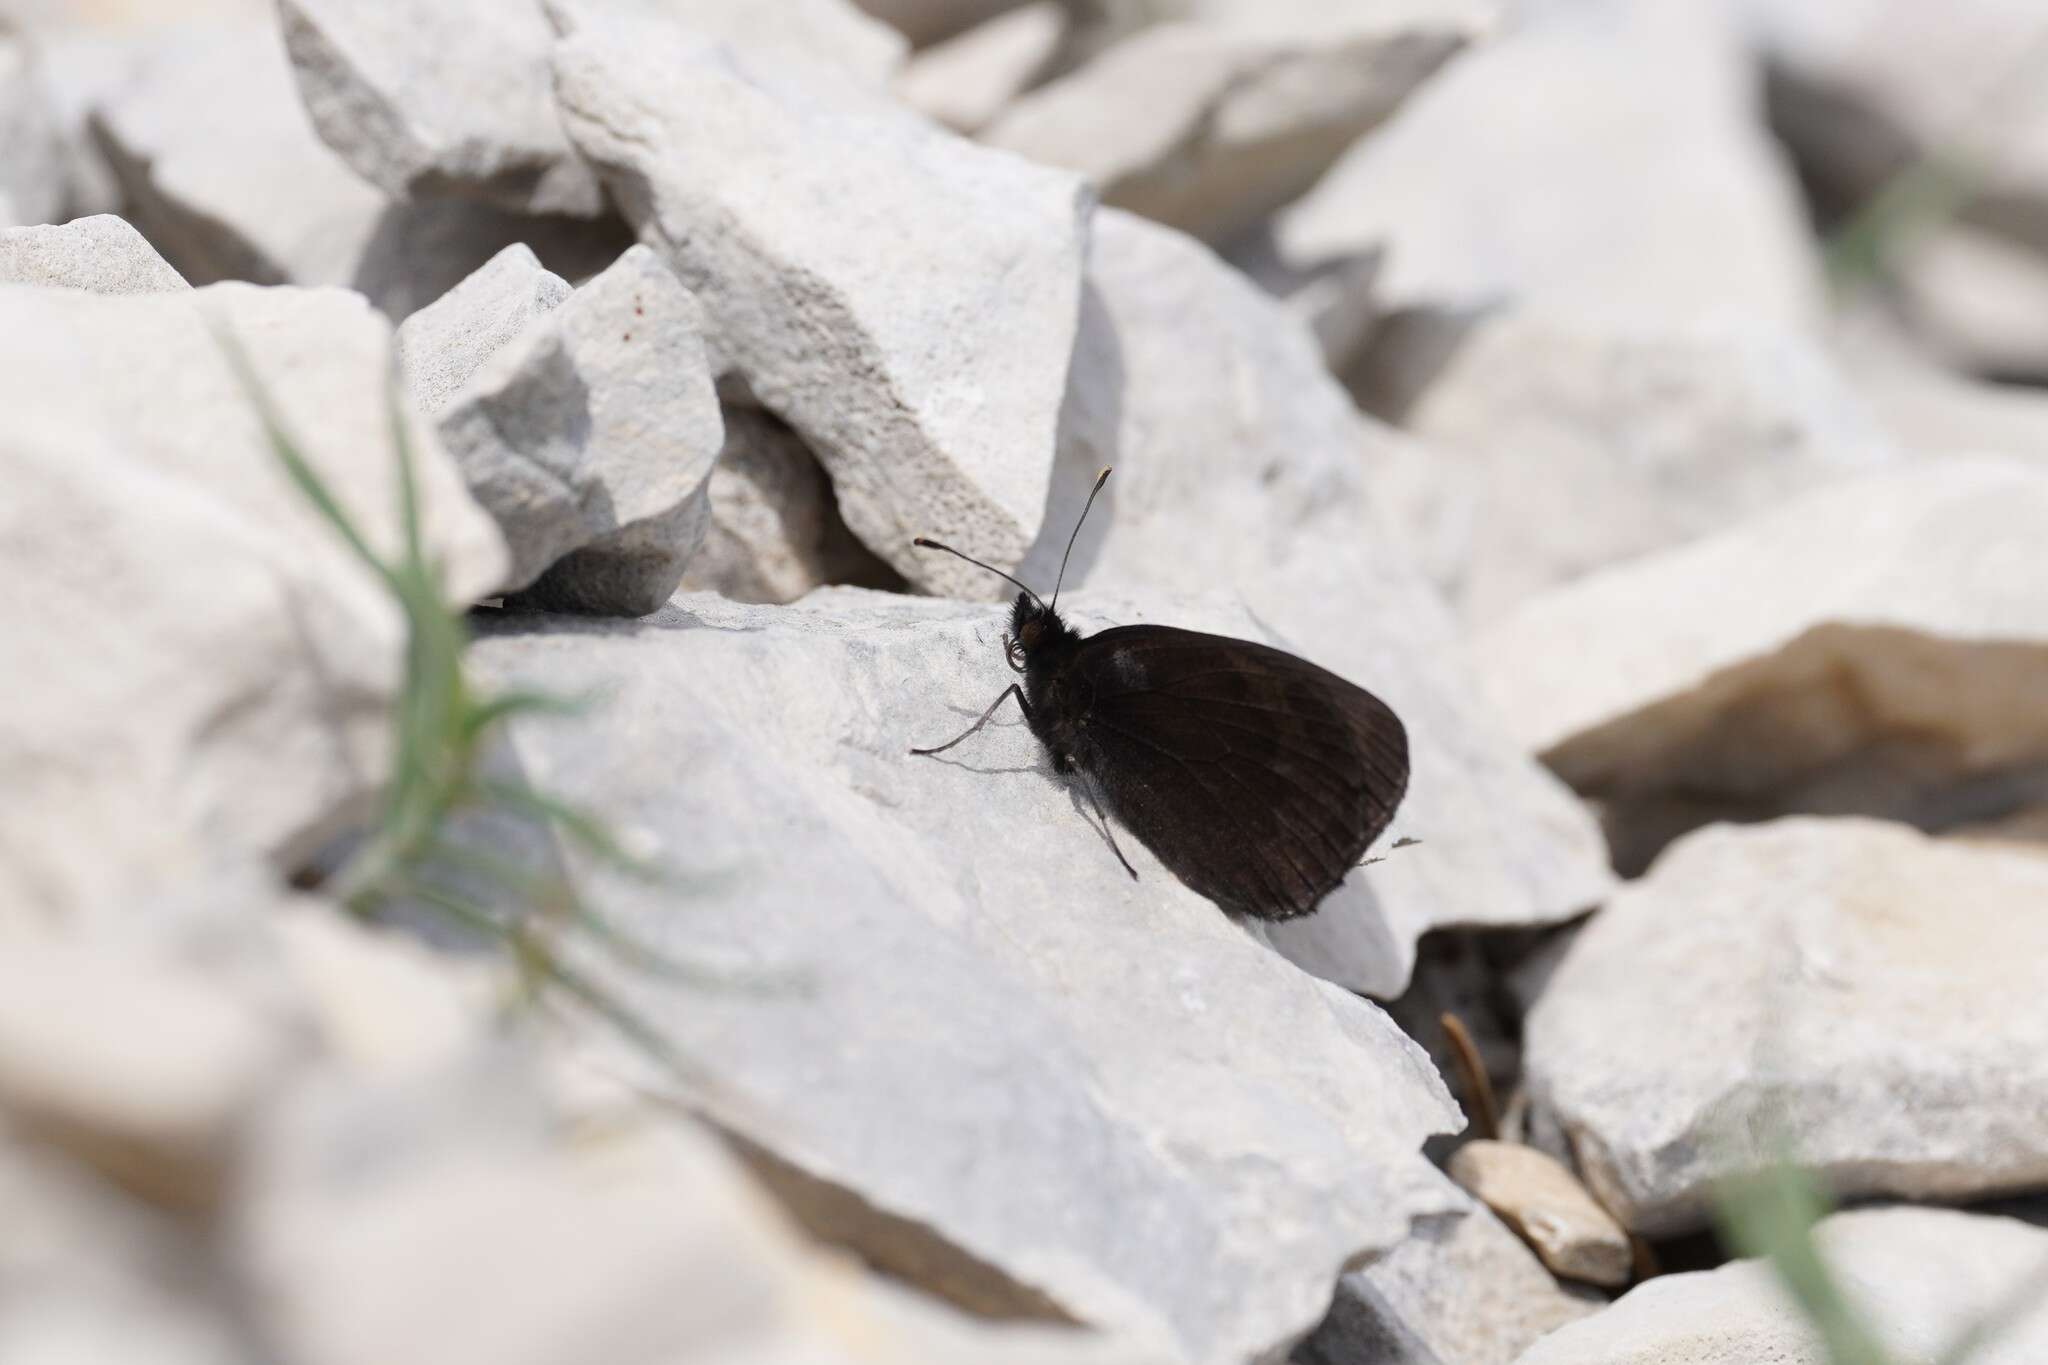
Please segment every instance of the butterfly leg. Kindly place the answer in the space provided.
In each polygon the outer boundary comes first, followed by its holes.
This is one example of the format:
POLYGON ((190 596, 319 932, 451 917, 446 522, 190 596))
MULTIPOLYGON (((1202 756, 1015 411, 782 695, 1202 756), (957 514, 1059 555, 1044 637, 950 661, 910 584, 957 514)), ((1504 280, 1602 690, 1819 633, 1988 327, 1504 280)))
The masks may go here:
POLYGON ((912 755, 927 756, 939 754, 957 745, 977 733, 990 719, 1003 702, 1014 695, 1028 722, 1031 716, 1031 709, 1020 685, 1013 683, 993 702, 976 722, 960 735, 944 744, 931 748, 914 748, 909 751, 912 755))
POLYGON ((1121 851, 1097 794, 1093 777, 1087 771, 1076 766, 1075 770, 1081 773, 1084 787, 1111 848, 1133 880, 1138 880, 1138 874, 1121 851))

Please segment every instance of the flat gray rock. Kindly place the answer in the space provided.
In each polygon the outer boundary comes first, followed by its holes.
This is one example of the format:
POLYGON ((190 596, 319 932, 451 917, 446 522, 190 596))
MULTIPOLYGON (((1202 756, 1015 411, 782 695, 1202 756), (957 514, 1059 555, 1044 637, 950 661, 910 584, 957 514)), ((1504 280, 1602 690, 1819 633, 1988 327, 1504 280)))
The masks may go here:
POLYGON ((1469 625, 1484 626, 1546 591, 1613 564, 1686 543, 1832 482, 1904 464, 1899 452, 1821 347, 1795 332, 1744 323, 1610 325, 1541 309, 1507 308, 1474 323, 1400 420, 1438 456, 1426 487, 1442 505, 1403 518, 1411 525, 1442 517, 1458 525, 1464 542, 1442 580, 1469 625))
MULTIPOLYGON (((1006 683, 989 606, 830 588, 788 608, 741 606, 694 594, 633 625, 511 618, 472 651, 478 674, 494 683, 606 698, 591 727, 522 727, 515 754, 557 794, 589 804, 682 877, 687 892, 595 877, 591 891, 613 921, 661 954, 724 967, 759 984, 697 991, 625 969, 605 979, 704 1071, 712 1113, 741 1134, 799 1216, 883 1269, 988 1315, 1077 1320, 1206 1365, 1231 1365, 1286 1346, 1318 1321, 1342 1266, 1405 1238, 1411 1213, 1440 1207, 1444 1180, 1417 1155, 1422 1138, 1459 1120, 1427 1057, 1373 1005, 1307 975, 1268 950, 1126 839, 1139 879, 1128 878, 1021 722, 1005 717, 940 762, 906 753, 958 732, 1006 683)), ((1137 619, 1131 602, 1077 594, 1062 603, 1087 628, 1137 619)), ((1254 628, 1240 611, 1183 605, 1172 619, 1242 632, 1254 628)))
POLYGON ((1105 201, 1218 243, 1231 241, 1310 187, 1358 138, 1381 121, 1478 31, 1478 13, 1438 0, 1418 0, 1411 4, 1379 4, 1343 19, 1327 13, 1307 24, 1264 19, 1159 24, 1126 37, 1078 69, 1020 98, 980 134, 985 142, 1086 175, 1105 201))
POLYGON ((698 38, 679 25, 612 11, 581 16, 556 52, 557 89, 572 140, 601 169, 623 210, 705 305, 720 346, 762 404, 795 427, 831 474, 845 523, 875 552, 923 588, 988 594, 986 576, 957 561, 914 552, 912 537, 934 534, 991 563, 1014 565, 1039 531, 1077 321, 1089 199, 1078 180, 960 140, 816 70, 800 82, 698 38))
POLYGON ((1786 1149, 1846 1199, 1883 1195, 1958 1202, 2048 1183, 2048 1019, 2038 1007, 2039 964, 2048 960, 2048 920, 2020 911, 2048 896, 2048 863, 2035 852, 1937 841, 1903 826, 1866 820, 1804 818, 1701 830, 1669 848, 1646 877, 1620 892, 1579 934, 1528 1019, 1524 1062, 1532 1102, 1560 1125, 1594 1194, 1633 1231, 1655 1236, 1702 1226, 1715 1181, 1786 1149))
POLYGON ((286 0, 280 7, 284 38, 311 121, 323 139, 362 176, 398 199, 453 194, 481 198, 514 212, 598 216, 606 207, 596 175, 572 151, 555 107, 549 58, 553 32, 537 0, 439 0, 431 5, 389 0, 286 0))
MULTIPOLYGON (((11 494, 0 507, 9 591, 0 610, 13 696, 0 732, 0 783, 10 794, 0 826, 0 902, 12 915, 126 913, 135 895, 254 861, 287 872, 358 818, 390 762, 388 713, 405 647, 396 606, 285 477, 208 326, 211 321, 240 338, 306 453, 383 554, 396 550, 395 454, 390 439, 390 327, 357 296, 339 291, 266 290, 237 286, 111 298, 74 290, 0 285, 0 407, 11 414, 0 446, 11 494)), ((503 544, 425 425, 414 420, 427 545, 442 565, 450 599, 468 602, 496 587, 505 567, 503 544)))
POLYGON ((0 229, 0 283, 56 286, 112 295, 185 291, 191 287, 126 220, 108 214, 63 224, 0 229))
POLYGON ((399 331, 399 349, 409 388, 434 421, 476 498, 497 519, 514 559, 504 587, 559 609, 639 616, 656 608, 674 591, 707 526, 707 483, 724 435, 705 347, 704 320, 696 301, 654 253, 638 245, 578 291, 544 270, 525 247, 509 248, 444 299, 415 315, 399 331))
POLYGON ((1533 600, 1477 636, 1476 652, 1497 704, 1525 745, 1582 793, 1604 802, 1618 865, 1638 869, 1671 836, 1707 820, 1803 812, 1878 814, 1935 829, 1995 817, 2038 800, 2048 756, 2048 717, 2033 700, 2048 683, 2048 602, 2034 587, 2048 575, 2048 476, 2032 463, 1961 458, 1831 486, 1688 546, 1608 569, 1533 600))
POLYGON ((1295 1365, 1507 1365, 1545 1334, 1596 1312, 1605 1301, 1589 1291, 1561 1286, 1527 1246, 1486 1208, 1450 1188, 1443 1212, 1418 1221, 1408 1241, 1339 1281, 1329 1318, 1294 1354, 1295 1365))
POLYGON ((1407 552, 1403 530, 1376 507, 1378 484, 1408 457, 1402 438, 1360 416, 1324 369, 1315 341, 1275 303, 1195 241, 1118 210, 1097 216, 1089 306, 1045 532, 1018 574, 1043 592, 1054 582, 1068 537, 1097 469, 1116 468, 1076 546, 1067 579, 1131 595, 1209 593, 1236 599, 1277 643, 1381 696, 1405 720, 1414 775, 1389 834, 1423 841, 1351 876, 1314 917, 1268 928, 1274 943, 1307 968, 1352 988, 1391 998, 1406 985, 1420 934, 1448 924, 1537 923, 1567 918, 1601 899, 1610 884, 1604 849, 1590 818, 1550 776, 1527 761, 1477 696, 1453 619, 1407 552))
MULTIPOLYGON (((2039 1266, 2048 1260, 2048 1233, 2012 1220, 1938 1209, 1898 1207, 1840 1212, 1817 1225, 1815 1243, 1877 1345, 1895 1360, 1937 1360, 1976 1321, 2011 1305, 2027 1284, 2039 1284, 2039 1266)), ((1830 1354, 1806 1316, 1791 1302, 1772 1269, 1759 1261, 1736 1261, 1711 1271, 1664 1275, 1639 1286, 1600 1314, 1561 1329, 1519 1357, 1518 1365, 1718 1365, 1823 1365, 1830 1354)), ((2019 1314, 1967 1358, 1975 1365, 2030 1365, 2048 1353, 2048 1316, 2037 1292, 2019 1314)))

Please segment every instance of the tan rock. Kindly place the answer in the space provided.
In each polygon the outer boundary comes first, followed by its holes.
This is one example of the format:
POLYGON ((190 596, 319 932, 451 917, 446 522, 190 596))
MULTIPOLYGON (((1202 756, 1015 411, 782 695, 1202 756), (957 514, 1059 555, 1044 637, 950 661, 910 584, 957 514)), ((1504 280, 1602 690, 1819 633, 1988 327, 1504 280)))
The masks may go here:
POLYGON ((2048 473, 2018 461, 1956 460, 1831 486, 1695 544, 1603 571, 1537 599, 1478 635, 1477 652, 1499 708, 1525 742, 1580 792, 1603 802, 1618 867, 1637 869, 1676 833, 1714 818, 1759 818, 1800 811, 1885 815, 1930 828, 1989 818, 2037 799, 2038 771, 2048 763, 2048 713, 2038 703, 2048 685, 2048 600, 2036 588, 2048 578, 2048 473))
POLYGON ((1533 1147, 1478 1138, 1459 1147, 1447 1166, 1450 1176, 1504 1220, 1532 1246, 1548 1268, 1563 1277, 1609 1287, 1625 1286, 1631 1278, 1632 1252, 1626 1233, 1560 1162, 1533 1147))

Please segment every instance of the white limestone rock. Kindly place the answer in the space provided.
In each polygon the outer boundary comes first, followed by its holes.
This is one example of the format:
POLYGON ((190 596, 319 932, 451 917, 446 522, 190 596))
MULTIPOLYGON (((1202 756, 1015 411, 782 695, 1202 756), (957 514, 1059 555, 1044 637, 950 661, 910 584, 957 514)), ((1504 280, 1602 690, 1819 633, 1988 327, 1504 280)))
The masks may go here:
POLYGON ((1506 309, 1473 325, 1401 420, 1403 427, 1424 440, 1437 457, 1429 482, 1435 497, 1457 508, 1465 542, 1444 585, 1470 626, 1502 619, 1530 599, 1599 569, 1698 539, 1819 486, 1904 464, 1899 453, 1824 353, 1804 336, 1741 323, 1612 327, 1537 309, 1506 309))
POLYGON ((889 588, 902 581, 854 537, 838 514, 829 479, 802 440, 785 424, 767 413, 735 406, 725 411, 725 442, 711 477, 709 523, 704 543, 685 571, 683 589, 716 592, 738 602, 791 603, 817 587, 834 584, 889 588))
POLYGON ((903 34, 913 46, 921 48, 946 40, 992 20, 1019 5, 1021 0, 857 0, 860 9, 885 22, 903 34))
POLYGON ((418 4, 392 0, 283 0, 280 11, 286 48, 312 124, 324 141, 364 178, 398 199, 452 194, 482 198, 514 212, 595 217, 606 209, 602 187, 570 147, 554 104, 549 56, 553 33, 538 3, 468 0, 418 4))
POLYGON ((514 560, 504 586, 561 609, 632 615, 653 611, 674 591, 707 526, 707 483, 724 436, 705 347, 704 320, 696 301, 654 253, 636 245, 606 272, 573 293, 524 247, 509 248, 444 299, 408 320, 399 335, 400 355, 412 393, 432 419, 477 499, 500 523, 514 560))
POLYGON ((962 134, 974 134, 991 124, 1010 103, 1050 71, 1067 27, 1067 11, 1059 0, 1035 0, 912 56, 899 75, 894 86, 897 97, 927 116, 962 134))
POLYGON ((1708 820, 1804 812, 1881 814, 1932 829, 1993 817, 2037 800, 2048 765, 2048 716, 2035 702, 2048 682, 2048 602, 2035 588, 2048 574, 2048 473, 2016 461, 1957 459, 1834 485, 1688 546, 1608 569, 1536 599, 1478 635, 1475 650, 1497 703, 1524 744, 1583 794, 1603 802, 1618 865, 1638 869, 1672 835, 1708 820))
POLYGON ((91 126, 99 147, 118 176, 136 224, 184 276, 198 285, 232 279, 263 283, 341 284, 352 278, 357 258, 385 208, 385 194, 356 176, 318 139, 299 100, 278 34, 270 25, 221 25, 178 30, 154 43, 131 79, 92 115, 91 126))
POLYGON ((1477 32, 1474 9, 1432 0, 1326 11, 1309 24, 1246 16, 1233 21, 1160 23, 1125 38, 1077 70, 1022 97, 981 134, 987 143, 1087 175, 1109 203, 1219 243, 1231 241, 1313 185, 1353 142, 1382 120, 1477 32))
POLYGON ((572 140, 601 171, 621 208, 705 305, 720 346, 761 404, 794 426, 831 474, 844 520, 868 546, 922 588, 988 594, 987 577, 951 558, 917 555, 910 540, 932 533, 991 563, 1015 564, 1039 530, 1078 313, 1089 198, 1076 179, 965 143, 892 106, 819 76, 801 81, 645 16, 590 12, 555 50, 558 93, 572 140))
POLYGON ((134 76, 100 105, 90 121, 94 139, 119 177, 131 220, 178 271, 196 285, 228 280, 352 287, 396 320, 434 301, 509 244, 527 242, 556 272, 576 281, 608 264, 632 241, 618 223, 509 213, 478 202, 441 199, 399 204, 351 170, 316 134, 296 88, 275 24, 264 25, 180 27, 149 43, 134 76))
MULTIPOLYGON (((357 817, 390 762, 388 714, 404 651, 398 608, 286 477, 216 339, 216 326, 238 339, 303 451, 381 555, 398 550, 388 325, 353 294, 231 286, 114 298, 73 290, 0 285, 0 409, 11 414, 0 444, 10 495, 0 502, 0 549, 12 590, 0 598, 1 669, 14 681, 0 736, 0 785, 10 793, 0 823, 0 916, 121 911, 137 895, 183 885, 211 870, 259 860, 286 871, 357 817)), ((424 424, 412 417, 425 539, 452 601, 469 602, 497 587, 505 566, 503 543, 424 424)))
POLYGON ((613 1112, 599 1140, 576 1143, 553 1136, 521 1073, 473 1065, 441 1072, 438 1087, 308 1085, 257 1135, 246 1207, 231 1229, 230 1266, 260 1290, 253 1308, 264 1337, 307 1365, 429 1358, 444 1365, 556 1365, 570 1357, 637 1365, 687 1360, 796 1365, 827 1361, 849 1365, 1174 1365, 1172 1359, 1089 1334, 1034 1325, 985 1323, 885 1282, 810 1245, 710 1134, 682 1121, 613 1112))
POLYGON ((1360 140, 1306 196, 1280 214, 1275 230, 1284 255, 1299 267, 1384 246, 1388 261, 1376 287, 1384 308, 1468 316, 1506 302, 1539 305, 1615 321, 1671 323, 1716 317, 1803 330, 1820 321, 1822 298, 1804 211, 1792 178, 1757 117, 1752 71, 1717 7, 1660 5, 1597 15, 1569 12, 1547 22, 1534 19, 1460 60, 1415 94, 1374 136, 1360 140))
POLYGON ((31 49, 24 41, 9 37, 0 28, 0 149, 0 228, 53 222, 63 210, 65 193, 65 160, 59 122, 31 49))
POLYGON ((1193 240, 1117 210, 1097 216, 1088 313, 1045 532, 1018 575, 1041 590, 1054 581, 1069 534, 1097 469, 1117 468, 1076 544, 1067 579, 1130 594, 1210 592, 1233 596, 1278 644, 1375 692, 1405 720, 1413 777, 1390 834, 1422 841, 1352 875, 1314 917, 1266 929, 1281 951, 1328 979, 1387 998, 1402 992, 1422 933, 1453 924, 1530 924, 1565 919, 1600 900, 1610 883, 1603 846, 1590 818, 1551 777, 1525 759, 1479 699, 1452 617, 1408 555, 1402 528, 1375 506, 1381 483, 1422 452, 1358 414, 1322 366, 1315 342, 1272 301, 1193 240))
MULTIPOLYGON (((756 57, 770 68, 801 63, 828 68, 865 89, 879 92, 887 89, 905 61, 908 44, 891 26, 864 13, 866 7, 847 0, 786 0, 767 6, 752 0, 657 0, 660 10, 685 25, 756 57)), ((545 0, 549 4, 580 3, 585 0, 545 0)))
POLYGON ((0 1129, 0 1222, 8 1231, 0 1241, 0 1282, 10 1289, 0 1300, 0 1360, 10 1365, 115 1365, 144 1359, 158 1365, 256 1365, 263 1358, 240 1339, 227 1302, 205 1276, 206 1240, 187 1219, 142 1202, 47 1144, 27 1142, 0 1129))
POLYGON ((1867 820, 1798 818, 1757 826, 1707 828, 1672 846, 1644 879, 1625 888, 1580 933, 1528 1019, 1524 1064, 1532 1102, 1562 1125, 1590 1188, 1634 1232, 1661 1234, 1701 1226, 1715 1181, 1787 1149, 1846 1199, 1882 1195, 1961 1201, 2048 1183, 2048 1019, 2038 1007, 2039 964, 2048 960, 2048 921, 2017 911, 2048 894, 2048 862, 2032 852, 1934 840, 1903 826, 1867 820))
POLYGON ((2028 246, 1967 225, 1951 224, 1922 241, 1909 244, 1891 266, 1887 284, 1903 323, 1935 359, 1955 369, 2014 384, 2040 384, 2048 375, 2048 256, 2028 246))
POLYGON ((15 927, 0 953, 0 1111, 10 1126, 53 1144, 161 1203, 205 1206, 219 1194, 237 1125, 267 1089, 277 1084, 291 1052, 290 1040, 242 1001, 225 996, 197 972, 166 972, 144 955, 118 953, 110 944, 53 940, 15 927))
POLYGON ((1935 11, 1907 0, 1809 0, 1795 5, 1738 0, 1754 41, 1773 63, 1772 122, 1832 203, 1859 204, 1912 162, 1928 156, 1967 170, 1965 218, 2048 252, 2048 94, 2031 72, 2041 43, 2041 11, 2028 0, 1967 0, 1935 11))
POLYGON ((186 291, 190 286, 125 219, 103 214, 65 224, 0 229, 0 283, 55 286, 113 295, 186 291))
MULTIPOLYGON (((1859 1320, 1891 1360, 1940 1359, 1967 1328, 1995 1311, 2020 1311, 1968 1358, 1977 1365, 2029 1365, 2048 1354, 2048 1314, 2038 1293, 2015 1301, 2048 1258, 2048 1233, 2012 1220, 1937 1209, 1898 1207, 1841 1212, 1819 1223, 1815 1236, 1821 1255, 1850 1298, 1859 1320)), ((1829 1353, 1807 1316, 1793 1303, 1771 1267, 1759 1261, 1737 1261, 1710 1271, 1666 1275, 1650 1280, 1592 1318, 1562 1328, 1522 1355, 1516 1365, 1751 1365, 1766 1361, 1797 1365, 1823 1365, 1829 1353)))
MULTIPOLYGON (((1405 1237, 1411 1213, 1440 1206, 1442 1177, 1416 1155, 1423 1136, 1458 1122, 1429 1061, 1375 1006, 1297 971, 1125 840, 1140 877, 1128 878, 1021 723, 1000 722, 940 763, 906 752, 957 731, 1006 683, 990 606, 828 588, 790 607, 741 606, 689 594, 642 623, 510 620, 471 654, 481 678, 578 694, 605 688, 603 728, 524 727, 515 736, 519 762, 642 841, 693 890, 686 909, 666 889, 582 872, 611 921, 670 958, 721 963, 757 988, 679 990, 662 978, 609 970, 603 979, 704 1073, 706 1102, 808 1225, 887 1271, 989 1316, 1079 1321, 1201 1365, 1233 1364, 1286 1346, 1318 1321, 1342 1266, 1405 1237)), ((1062 602, 1086 628, 1136 618, 1130 603, 1072 594, 1062 602)), ((1182 607, 1171 620, 1255 630, 1240 611, 1182 607)))

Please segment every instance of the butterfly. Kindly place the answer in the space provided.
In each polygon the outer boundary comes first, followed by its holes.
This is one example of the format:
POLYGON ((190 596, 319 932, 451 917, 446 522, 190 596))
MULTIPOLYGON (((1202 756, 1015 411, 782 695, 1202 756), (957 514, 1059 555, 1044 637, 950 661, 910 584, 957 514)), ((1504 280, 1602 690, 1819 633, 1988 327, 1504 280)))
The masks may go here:
MULTIPOLYGON (((968 730, 945 744, 910 752, 923 757, 943 753, 974 735, 1013 697, 1058 771, 1083 785, 1119 861, 1136 878, 1102 812, 1108 811, 1185 884, 1232 914, 1277 921, 1312 914, 1390 823, 1408 784, 1407 731, 1396 714, 1373 694, 1295 655, 1262 644, 1158 625, 1122 626, 1083 636, 1056 612, 1065 556, 1050 606, 1017 578, 936 541, 919 536, 914 546, 950 553, 1021 588, 1003 644, 1007 663, 1023 680, 1010 685, 968 730)), ((1101 471, 1067 545, 1067 556, 1111 470, 1101 471)))

